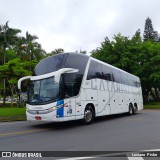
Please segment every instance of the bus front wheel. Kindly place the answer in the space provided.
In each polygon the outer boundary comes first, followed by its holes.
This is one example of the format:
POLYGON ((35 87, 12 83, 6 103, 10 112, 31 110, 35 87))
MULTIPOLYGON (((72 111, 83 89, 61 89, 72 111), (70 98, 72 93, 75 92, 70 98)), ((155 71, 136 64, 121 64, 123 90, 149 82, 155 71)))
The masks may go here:
POLYGON ((95 114, 94 116, 94 112, 91 106, 87 106, 85 109, 84 114, 84 123, 87 124, 91 124, 93 122, 95 114))

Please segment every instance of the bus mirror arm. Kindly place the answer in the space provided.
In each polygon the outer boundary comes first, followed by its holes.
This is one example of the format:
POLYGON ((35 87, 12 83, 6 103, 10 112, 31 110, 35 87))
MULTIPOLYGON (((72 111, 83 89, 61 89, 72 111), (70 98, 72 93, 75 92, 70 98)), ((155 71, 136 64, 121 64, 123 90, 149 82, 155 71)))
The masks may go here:
POLYGON ((59 83, 60 77, 60 75, 56 75, 55 77, 55 81, 53 82, 58 83, 59 83))
POLYGON ((70 68, 65 68, 63 69, 62 69, 60 73, 55 76, 55 83, 59 83, 60 78, 61 74, 66 73, 75 73, 79 71, 78 69, 70 68))
POLYGON ((18 81, 18 89, 21 90, 21 82, 25 80, 29 79, 33 76, 25 76, 27 77, 20 78, 18 81))
POLYGON ((79 71, 78 69, 68 68, 69 69, 64 72, 66 73, 75 73, 79 71))

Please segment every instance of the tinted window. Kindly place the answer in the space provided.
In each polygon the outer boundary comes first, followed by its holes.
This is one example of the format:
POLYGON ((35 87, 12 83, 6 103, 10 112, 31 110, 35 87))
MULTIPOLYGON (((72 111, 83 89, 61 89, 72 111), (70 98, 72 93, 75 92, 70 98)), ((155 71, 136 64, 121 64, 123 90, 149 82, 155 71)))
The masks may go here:
POLYGON ((40 75, 50 73, 58 70, 64 67, 65 62, 67 57, 68 57, 68 54, 59 54, 57 55, 51 56, 44 59, 40 61, 37 65, 35 69, 35 75, 40 75))
POLYGON ((118 83, 121 83, 121 80, 120 71, 117 70, 113 68, 112 71, 114 81, 118 83))
POLYGON ((74 53, 70 53, 67 58, 65 64, 65 68, 74 68, 79 70, 78 74, 84 74, 85 69, 89 58, 88 56, 81 54, 74 53))
POLYGON ((127 73, 123 72, 120 73, 121 79, 121 83, 127 85, 128 85, 128 78, 127 73))
POLYGON ((71 68, 78 69, 79 71, 73 74, 65 74, 65 84, 66 90, 69 94, 69 98, 70 97, 78 95, 80 88, 83 77, 86 67, 89 57, 85 55, 81 54, 74 53, 70 53, 66 60, 65 64, 65 68, 71 68))
POLYGON ((65 73, 67 74, 63 74, 62 77, 62 82, 63 88, 62 86, 63 94, 64 94, 63 97, 65 98, 74 97, 72 96, 77 96, 79 93, 82 79, 80 75, 75 73, 65 73))
POLYGON ((89 58, 90 57, 82 54, 72 53, 62 53, 64 54, 59 54, 52 56, 46 58, 40 61, 37 65, 35 69, 35 75, 40 75, 50 73, 58 70, 62 68, 72 68, 79 69, 79 74, 84 74, 85 69, 89 58))
POLYGON ((141 85, 139 79, 140 78, 135 77, 134 80, 134 86, 137 87, 141 87, 141 85))
POLYGON ((54 78, 55 77, 52 77, 48 78, 34 81, 30 81, 30 87, 28 95, 28 103, 31 104, 41 104, 48 103, 56 101, 60 98, 59 89, 59 83, 55 83, 54 78))
POLYGON ((130 86, 137 86, 136 82, 136 78, 134 76, 130 75, 128 75, 128 82, 130 86))
POLYGON ((98 62, 91 60, 88 72, 87 79, 88 80, 96 78, 100 78, 101 80, 102 77, 100 64, 98 62))
POLYGON ((138 82, 136 81, 134 81, 134 87, 138 87, 138 82))
POLYGON ((102 79, 110 81, 112 80, 111 75, 111 68, 108 66, 104 66, 106 65, 101 64, 102 75, 102 79))
POLYGON ((140 82, 136 82, 138 83, 138 87, 141 87, 141 83, 140 82))

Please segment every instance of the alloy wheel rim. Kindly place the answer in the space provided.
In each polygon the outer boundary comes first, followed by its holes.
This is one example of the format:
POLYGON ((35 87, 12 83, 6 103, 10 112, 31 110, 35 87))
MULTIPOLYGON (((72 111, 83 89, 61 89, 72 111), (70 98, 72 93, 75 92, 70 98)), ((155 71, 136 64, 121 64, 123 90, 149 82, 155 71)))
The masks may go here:
POLYGON ((85 113, 85 118, 86 122, 90 122, 92 119, 92 112, 90 110, 86 110, 85 113))

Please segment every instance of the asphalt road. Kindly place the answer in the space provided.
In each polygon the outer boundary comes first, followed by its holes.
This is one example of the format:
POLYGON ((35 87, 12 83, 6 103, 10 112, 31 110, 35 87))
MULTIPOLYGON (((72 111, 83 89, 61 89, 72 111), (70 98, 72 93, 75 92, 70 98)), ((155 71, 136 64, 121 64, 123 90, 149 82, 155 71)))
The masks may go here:
POLYGON ((61 123, 27 122, 4 122, 0 123, 0 151, 124 151, 122 152, 131 151, 151 150, 160 149, 160 110, 144 110, 139 112, 133 116, 128 116, 124 114, 121 115, 109 116, 98 118, 95 121, 92 125, 83 125, 80 121, 76 121, 61 123))

